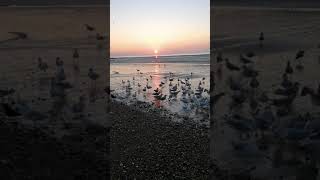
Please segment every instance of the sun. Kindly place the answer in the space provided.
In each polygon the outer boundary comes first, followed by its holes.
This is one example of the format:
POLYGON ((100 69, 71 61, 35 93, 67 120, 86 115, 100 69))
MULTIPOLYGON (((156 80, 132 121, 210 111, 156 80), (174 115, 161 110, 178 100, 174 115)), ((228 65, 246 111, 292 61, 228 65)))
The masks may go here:
POLYGON ((158 50, 156 48, 154 51, 155 54, 158 54, 158 50))

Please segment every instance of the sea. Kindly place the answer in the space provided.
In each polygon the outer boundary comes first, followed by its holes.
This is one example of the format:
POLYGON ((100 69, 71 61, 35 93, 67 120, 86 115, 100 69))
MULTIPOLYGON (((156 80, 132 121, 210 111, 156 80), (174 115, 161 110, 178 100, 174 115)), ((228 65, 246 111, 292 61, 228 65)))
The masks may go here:
POLYGON ((179 117, 188 117, 196 122, 205 123, 209 123, 209 105, 210 69, 209 54, 204 54, 200 55, 185 55, 149 57, 129 57, 111 58, 110 69, 110 80, 112 93, 117 101, 125 102, 129 105, 137 102, 138 101, 151 104, 155 108, 164 109, 179 117), (156 91, 160 92, 160 98, 157 96, 156 91))

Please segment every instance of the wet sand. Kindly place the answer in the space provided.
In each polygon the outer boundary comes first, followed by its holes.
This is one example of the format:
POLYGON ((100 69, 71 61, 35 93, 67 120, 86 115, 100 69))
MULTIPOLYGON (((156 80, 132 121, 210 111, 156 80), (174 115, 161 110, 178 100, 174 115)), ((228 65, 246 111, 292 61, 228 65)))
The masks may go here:
POLYGON ((83 25, 87 23, 96 27, 97 32, 105 36, 107 20, 106 7, 100 7, 15 7, 6 8, 2 7, 0 13, 0 18, 3 23, 0 33, 0 55, 2 62, 0 69, 1 75, 0 90, 7 90, 11 88, 15 90, 13 94, 2 98, 0 111, 1 117, 1 166, 4 171, 3 179, 31 179, 79 179, 83 178, 94 179, 105 179, 109 174, 109 135, 108 130, 110 126, 107 110, 107 95, 104 90, 108 83, 106 55, 106 41, 97 42, 95 34, 87 31, 83 25), (55 76, 56 70, 56 57, 60 57, 64 64, 64 69, 66 76, 65 82, 75 85, 75 76, 73 70, 72 56, 74 48, 78 48, 80 56, 79 61, 80 72, 78 76, 79 88, 74 86, 66 91, 65 101, 55 114, 52 110, 57 100, 50 96, 50 78, 55 76), (91 81, 87 74, 91 66, 100 76, 97 82, 95 101, 91 101, 91 81), (78 114, 72 109, 79 100, 80 94, 85 97, 85 109, 78 114), (12 107, 21 107, 19 116, 13 116, 4 108, 7 103, 12 107), (48 66, 47 71, 39 71, 37 57, 41 57, 48 66), (13 40, 16 36, 7 32, 25 32, 28 37, 24 39, 13 40))
POLYGON ((10 120, 1 113, 0 138, 1 149, 0 154, 0 178, 9 180, 14 179, 80 179, 86 177, 90 177, 90 179, 104 179, 109 176, 109 167, 108 160, 106 143, 108 134, 102 133, 100 135, 82 130, 77 131, 72 134, 66 135, 61 138, 55 138, 48 134, 47 129, 43 127, 39 128, 33 128, 26 126, 20 124, 23 119, 10 120))
MULTIPOLYGON (((294 72, 290 76, 290 80, 299 82, 301 86, 297 97, 294 101, 293 106, 288 116, 276 118, 281 122, 285 122, 289 119, 309 112, 315 115, 320 111, 319 106, 312 105, 309 96, 304 97, 300 96, 301 90, 303 86, 309 86, 315 89, 318 85, 320 48, 318 39, 320 26, 319 21, 319 10, 306 11, 275 9, 235 8, 217 8, 214 12, 214 26, 215 36, 212 43, 215 49, 211 61, 211 70, 216 72, 219 65, 216 60, 217 51, 221 50, 224 58, 229 58, 230 62, 241 67, 242 63, 239 59, 239 55, 253 52, 255 55, 252 59, 254 69, 258 70, 259 74, 257 78, 260 84, 257 90, 258 94, 265 91, 270 98, 278 98, 273 93, 279 86, 282 81, 282 76, 285 70, 288 60, 290 60, 294 72), (300 62, 294 58, 299 50, 305 50, 304 57, 300 60, 305 69, 299 71, 295 68, 300 62), (262 49, 259 46, 259 33, 264 32, 265 38, 262 49), (308 19, 311 21, 304 21, 308 19)), ((264 139, 260 138, 255 139, 253 136, 246 140, 239 140, 239 134, 232 128, 226 125, 226 121, 223 116, 232 112, 248 118, 252 117, 248 101, 243 106, 237 110, 229 111, 229 105, 231 102, 231 96, 234 92, 230 90, 226 81, 229 76, 237 77, 243 82, 249 81, 251 78, 239 78, 241 73, 237 72, 232 72, 226 68, 224 61, 222 67, 223 76, 220 80, 216 77, 216 86, 213 94, 224 92, 228 95, 219 100, 215 107, 211 121, 211 157, 216 168, 225 171, 224 178, 228 175, 236 179, 241 171, 243 176, 265 179, 275 179, 281 176, 286 177, 292 177, 312 179, 311 174, 301 170, 309 165, 302 159, 310 153, 304 152, 296 156, 299 163, 291 166, 283 162, 280 168, 273 167, 276 160, 273 156, 273 148, 277 147, 278 137, 270 135, 272 132, 264 139), (268 151, 260 151, 271 159, 257 155, 253 153, 241 156, 237 155, 232 143, 233 142, 255 145, 262 141, 267 141, 268 151)), ((281 149, 284 153, 285 157, 290 156, 291 152, 287 149, 281 149)), ((265 103, 259 102, 259 109, 264 110, 265 103)), ((276 114, 277 108, 272 106, 272 111, 276 114)), ((294 149, 291 145, 286 148, 294 149)), ((252 148, 246 152, 251 152, 252 148)), ((318 165, 319 160, 316 160, 318 165)))

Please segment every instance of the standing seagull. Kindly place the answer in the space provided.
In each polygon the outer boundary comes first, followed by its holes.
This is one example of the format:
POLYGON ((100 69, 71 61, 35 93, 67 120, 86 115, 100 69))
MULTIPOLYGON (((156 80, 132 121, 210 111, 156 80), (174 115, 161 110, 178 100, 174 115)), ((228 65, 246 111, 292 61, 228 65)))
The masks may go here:
POLYGON ((250 82, 250 87, 254 89, 258 88, 260 83, 259 82, 256 77, 255 75, 254 78, 253 76, 250 82))
POLYGON ((64 66, 63 66, 64 64, 62 60, 61 61, 59 57, 57 57, 56 60, 57 71, 56 74, 56 78, 60 83, 60 81, 64 81, 66 78, 66 76, 64 70, 64 66))
POLYGON ((265 38, 264 39, 264 34, 265 33, 261 32, 259 37, 260 45, 261 49, 263 46, 263 42, 265 38))
POLYGON ((301 62, 301 60, 304 56, 304 52, 305 51, 301 50, 297 52, 296 57, 295 59, 298 60, 298 64, 296 65, 296 69, 301 70, 304 68, 301 62))
POLYGON ((223 61, 222 52, 219 51, 216 59, 217 59, 217 63, 219 63, 223 61))
POLYGON ((89 71, 88 76, 91 80, 91 92, 93 96, 94 97, 95 97, 96 87, 96 81, 99 77, 99 74, 94 71, 93 68, 90 68, 89 71))
POLYGON ((48 67, 47 63, 43 62, 42 58, 40 56, 38 59, 38 68, 41 72, 42 71, 46 72, 48 68, 48 67))
POLYGON ((100 35, 98 32, 96 35, 97 45, 97 49, 100 50, 102 49, 105 42, 104 42, 106 38, 106 36, 100 35))
POLYGON ((79 70, 79 56, 78 49, 76 48, 74 49, 73 58, 73 64, 74 70, 80 71, 79 70))
POLYGON ((292 74, 293 72, 293 68, 291 66, 290 61, 288 61, 287 64, 285 71, 287 74, 292 74))
POLYGON ((79 60, 79 55, 78 50, 79 49, 75 48, 73 54, 73 64, 74 82, 75 87, 79 88, 79 77, 80 73, 79 60))

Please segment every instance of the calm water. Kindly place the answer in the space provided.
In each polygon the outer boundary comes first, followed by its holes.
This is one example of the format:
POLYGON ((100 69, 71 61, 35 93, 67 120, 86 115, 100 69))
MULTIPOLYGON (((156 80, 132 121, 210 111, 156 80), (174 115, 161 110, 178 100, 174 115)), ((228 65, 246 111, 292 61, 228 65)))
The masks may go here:
POLYGON ((210 73, 209 59, 209 55, 196 55, 194 56, 182 56, 160 57, 156 58, 152 57, 128 58, 123 58, 113 59, 111 63, 111 88, 119 101, 125 102, 129 104, 136 101, 141 101, 153 104, 156 108, 164 108, 178 115, 192 117, 194 120, 204 122, 209 121, 208 117, 209 111, 209 95, 207 92, 210 86, 210 81, 209 77, 210 73), (157 98, 154 94, 156 89, 158 89, 161 98, 157 98), (146 88, 147 86, 151 89, 146 88))

